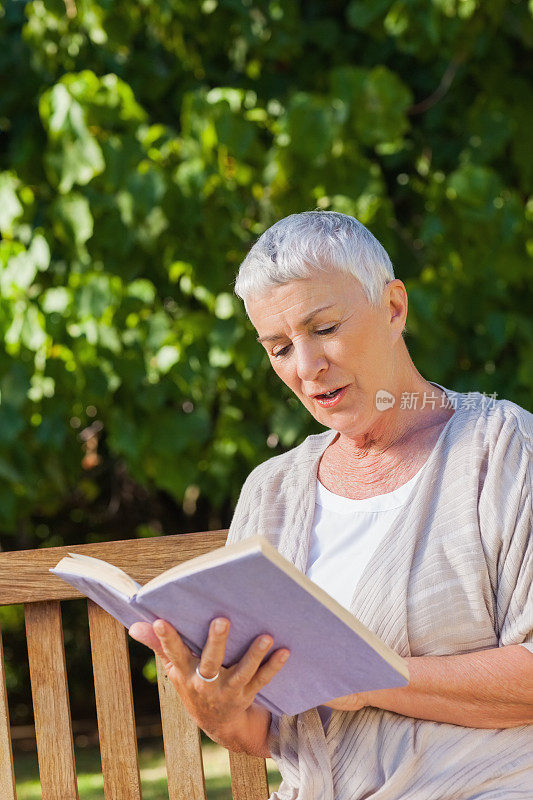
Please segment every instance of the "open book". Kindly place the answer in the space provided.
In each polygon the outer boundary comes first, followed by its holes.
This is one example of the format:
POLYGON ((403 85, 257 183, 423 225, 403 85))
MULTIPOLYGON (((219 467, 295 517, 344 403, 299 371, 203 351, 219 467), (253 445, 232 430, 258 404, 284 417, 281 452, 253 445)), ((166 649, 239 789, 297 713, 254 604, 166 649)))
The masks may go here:
POLYGON ((240 660, 256 637, 263 633, 271 634, 275 643, 264 659, 283 646, 292 651, 288 661, 256 697, 256 701, 277 715, 293 715, 347 694, 408 685, 408 673, 405 661, 362 624, 348 611, 289 562, 263 536, 255 536, 241 542, 217 549, 168 569, 142 586, 120 569, 102 560, 78 554, 63 558, 51 571, 97 603, 128 628, 136 621, 168 620, 195 655, 199 656, 207 639, 209 624, 214 617, 222 616, 231 620, 223 666, 228 667, 240 660))

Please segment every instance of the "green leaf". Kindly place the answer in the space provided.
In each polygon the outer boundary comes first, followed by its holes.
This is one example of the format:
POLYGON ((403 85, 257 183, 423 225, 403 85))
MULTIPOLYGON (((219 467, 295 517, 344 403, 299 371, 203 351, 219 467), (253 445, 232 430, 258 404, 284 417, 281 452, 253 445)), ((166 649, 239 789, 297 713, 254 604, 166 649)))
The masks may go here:
POLYGON ((95 138, 90 134, 86 124, 84 111, 82 107, 71 95, 65 86, 60 83, 50 89, 42 96, 39 107, 42 120, 49 133, 50 142, 48 151, 45 155, 45 163, 51 180, 62 194, 68 193, 75 184, 85 185, 104 170, 105 164, 101 148, 95 138))
POLYGON ((243 118, 236 115, 224 104, 219 110, 215 118, 215 128, 217 137, 219 142, 227 147, 229 154, 234 156, 239 159, 245 158, 249 154, 256 136, 255 126, 243 118))
POLYGON ((328 100, 303 92, 299 92, 292 97, 285 117, 280 120, 280 133, 278 137, 278 145, 285 147, 290 146, 291 151, 306 159, 315 160, 321 157, 325 158, 330 152, 333 140, 338 128, 338 122, 333 105, 328 100))
POLYGON ((353 0, 349 3, 346 16, 350 25, 356 29, 365 30, 376 20, 385 14, 392 4, 394 0, 374 0, 370 3, 366 0, 353 0))
POLYGON ((85 197, 78 193, 72 193, 67 196, 58 198, 53 207, 55 227, 56 234, 65 242, 75 247, 81 247, 93 236, 94 224, 89 203, 85 197))
POLYGON ((57 185, 58 191, 64 194, 68 193, 75 184, 82 185, 88 184, 93 178, 104 170, 105 165, 100 147, 95 140, 89 137, 72 141, 63 141, 60 148, 53 152, 48 152, 45 156, 45 162, 52 182, 57 185))
POLYGON ((448 185, 451 190, 450 195, 452 199, 457 198, 460 202, 473 207, 481 207, 487 205, 501 189, 501 183, 494 172, 486 168, 467 164, 451 174, 448 180, 448 185))
POLYGON ((278 404, 270 419, 271 430, 278 435, 281 442, 284 447, 292 447, 295 443, 301 433, 303 426, 303 411, 300 407, 294 408, 286 404, 278 404))
POLYGON ((126 414, 121 409, 113 408, 110 413, 108 428, 108 440, 110 448, 115 454, 125 456, 131 462, 135 463, 141 459, 141 455, 149 441, 149 433, 146 427, 136 422, 130 415, 126 414))
POLYGON ((222 368, 227 367, 231 364, 232 360, 232 355, 230 351, 225 350, 218 346, 214 346, 209 349, 209 364, 214 367, 218 367, 222 368))
POLYGON ((2 235, 11 234, 13 227, 13 223, 23 214, 23 207, 17 195, 16 189, 19 182, 11 175, 5 172, 0 174, 0 232, 2 235))
POLYGON ((166 345, 160 349, 156 355, 152 359, 153 363, 157 368, 160 373, 165 374, 180 360, 180 350, 177 346, 166 345))
POLYGON ((27 348, 33 351, 39 350, 46 341, 46 336, 45 325, 43 316, 34 305, 28 305, 23 316, 23 322, 20 334, 20 340, 27 348))
POLYGON ((63 314, 72 300, 72 293, 64 287, 53 287, 44 292, 41 299, 41 307, 45 313, 50 314, 55 312, 63 314))
POLYGON ((115 293, 112 280, 109 275, 93 274, 87 276, 84 283, 79 289, 76 294, 76 303, 80 319, 87 318, 100 319, 109 307, 113 305, 115 301, 115 293))
POLYGON ((223 293, 216 296, 215 309, 214 309, 216 317, 220 319, 228 319, 232 317, 235 312, 234 297, 228 293, 223 293))
POLYGON ((30 252, 21 252, 9 258, 7 265, 0 274, 0 293, 5 297, 15 297, 28 289, 32 284, 37 272, 37 266, 31 256, 30 252))
POLYGON ((335 69, 331 75, 331 86, 333 94, 345 103, 350 110, 350 117, 353 128, 362 144, 370 145, 397 140, 408 130, 409 124, 406 113, 412 102, 412 94, 410 90, 396 74, 384 66, 378 66, 371 70, 350 66, 335 69))
POLYGON ((151 305, 154 303, 156 296, 156 290, 154 285, 152 282, 145 279, 139 279, 134 281, 127 286, 126 293, 127 297, 133 297, 140 300, 147 305, 151 305))
POLYGON ((29 250, 29 255, 39 271, 46 271, 50 264, 50 248, 46 239, 42 234, 36 233, 33 237, 29 250))

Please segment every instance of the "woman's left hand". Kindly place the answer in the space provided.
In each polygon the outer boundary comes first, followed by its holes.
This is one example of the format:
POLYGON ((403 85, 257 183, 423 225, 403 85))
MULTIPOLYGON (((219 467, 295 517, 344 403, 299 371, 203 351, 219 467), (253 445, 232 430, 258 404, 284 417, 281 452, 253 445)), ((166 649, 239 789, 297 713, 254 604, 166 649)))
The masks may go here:
POLYGON ((357 711, 367 706, 368 704, 365 699, 365 693, 360 693, 343 696, 335 699, 330 702, 322 704, 336 710, 351 711, 357 711))

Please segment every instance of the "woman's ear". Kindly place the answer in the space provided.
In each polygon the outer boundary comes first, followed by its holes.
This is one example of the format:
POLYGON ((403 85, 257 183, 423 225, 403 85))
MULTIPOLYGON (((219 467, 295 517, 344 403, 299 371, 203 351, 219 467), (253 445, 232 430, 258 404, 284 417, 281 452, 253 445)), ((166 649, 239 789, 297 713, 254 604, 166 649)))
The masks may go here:
POLYGON ((399 279, 395 279, 387 284, 386 290, 388 294, 387 306, 389 317, 389 323, 391 327, 391 332, 398 336, 402 336, 405 329, 408 307, 408 299, 406 290, 403 282, 399 279))

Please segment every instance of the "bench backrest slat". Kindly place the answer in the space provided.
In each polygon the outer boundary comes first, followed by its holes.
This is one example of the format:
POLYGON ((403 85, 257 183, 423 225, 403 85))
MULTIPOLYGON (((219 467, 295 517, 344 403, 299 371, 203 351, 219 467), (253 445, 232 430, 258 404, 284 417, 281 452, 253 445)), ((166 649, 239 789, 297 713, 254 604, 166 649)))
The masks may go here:
POLYGON ((78 795, 66 668, 60 605, 59 600, 25 604, 25 621, 38 758, 43 800, 56 800, 60 798, 78 799, 78 795))
POLYGON ((157 674, 168 785, 169 800, 206 800, 206 792, 201 747, 200 730, 185 708, 179 696, 167 675, 160 658, 156 657, 157 674))
POLYGON ((0 786, 2 790, 2 797, 5 800, 16 800, 16 793, 10 730, 10 724, 7 697, 6 682, 1 629, 0 624, 0 786))
POLYGON ((76 552, 108 561, 122 569, 135 580, 144 585, 149 580, 172 566, 223 546, 227 536, 227 530, 218 531, 107 542, 55 547, 9 552, 0 552, 0 605, 8 605, 46 600, 81 599, 83 595, 60 578, 47 571, 70 552, 76 552))
POLYGON ((141 788, 128 645, 126 628, 91 600, 87 599, 99 739, 105 797, 115 800, 141 800, 141 788))
POLYGON ((267 800, 269 796, 266 762, 263 758, 255 757, 239 753, 229 752, 231 779, 233 796, 233 800, 267 800))

